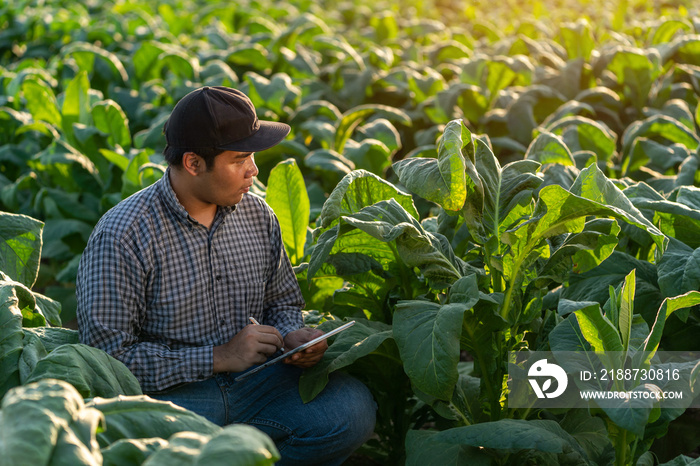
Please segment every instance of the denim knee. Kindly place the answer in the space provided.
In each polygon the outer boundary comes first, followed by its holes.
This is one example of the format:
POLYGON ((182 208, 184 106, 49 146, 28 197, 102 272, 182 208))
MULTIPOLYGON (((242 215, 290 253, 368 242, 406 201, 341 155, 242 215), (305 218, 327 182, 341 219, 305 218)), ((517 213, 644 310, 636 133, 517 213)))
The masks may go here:
POLYGON ((316 398, 307 404, 307 414, 302 425, 288 438, 277 445, 282 457, 280 465, 339 465, 372 436, 375 425, 377 406, 370 392, 364 384, 344 373, 332 373, 328 384, 316 398))
POLYGON ((338 376, 342 379, 342 383, 346 386, 342 396, 349 409, 344 413, 346 416, 345 422, 347 426, 346 432, 349 437, 355 436, 353 441, 348 437, 348 442, 354 444, 353 451, 360 446, 370 438, 374 432, 377 406, 369 389, 362 383, 356 379, 346 374, 339 373, 338 376))

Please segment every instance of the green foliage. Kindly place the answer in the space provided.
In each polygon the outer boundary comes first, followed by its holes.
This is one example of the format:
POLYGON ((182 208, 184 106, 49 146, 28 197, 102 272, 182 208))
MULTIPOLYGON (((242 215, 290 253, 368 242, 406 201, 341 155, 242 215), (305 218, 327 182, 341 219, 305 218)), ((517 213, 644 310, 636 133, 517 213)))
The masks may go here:
POLYGON ((14 215, 2 212, 0 216, 0 269, 8 274, 27 287, 31 288, 35 282, 38 274, 40 257, 41 253, 43 224, 35 219, 22 215, 14 215))
MULTIPOLYGON (((444 213, 420 222, 392 197, 396 195, 388 188, 367 199, 337 207, 351 183, 372 177, 355 171, 330 196, 322 216, 314 250, 309 261, 309 274, 330 273, 329 264, 348 286, 333 297, 338 305, 350 301, 340 296, 353 292, 367 316, 390 325, 390 333, 382 334, 382 344, 394 339, 400 360, 385 358, 382 364, 385 368, 400 365, 411 384, 415 397, 432 407, 435 418, 470 427, 468 432, 488 432, 490 423, 505 429, 505 420, 522 414, 504 405, 507 352, 542 347, 560 351, 645 351, 650 359, 662 341, 666 320, 677 310, 686 308, 680 319, 688 319, 688 309, 696 306, 697 292, 665 298, 647 324, 648 312, 634 313, 636 275, 631 267, 614 284, 625 283, 605 316, 600 307, 607 302, 608 283, 590 282, 605 293, 601 303, 573 303, 581 308, 565 319, 554 317, 554 327, 542 320, 557 308, 545 308, 545 301, 564 304, 564 294, 576 288, 575 278, 603 270, 621 241, 643 241, 660 259, 680 247, 662 232, 659 220, 645 215, 639 197, 627 198, 646 188, 623 191, 594 164, 579 170, 575 179, 564 187, 554 183, 542 187, 542 165, 528 159, 501 167, 488 144, 470 134, 460 121, 448 122, 439 145, 438 158, 417 158, 397 163, 396 173, 404 186, 442 207, 444 213), (370 302, 366 284, 384 276, 379 295, 393 297, 380 312, 370 302), (441 180, 453 180, 451 191, 467 193, 457 205, 429 175, 442 168, 441 180), (460 373, 459 351, 467 351, 475 359, 471 374, 460 373), (561 284, 564 290, 555 294, 550 291, 561 284), (358 254, 363 256, 364 267, 358 267, 358 254), (440 163, 452 157, 456 164, 440 163)), ((667 416, 644 435, 651 406, 606 410, 606 427, 620 465, 639 458, 650 446, 661 422, 670 423, 679 413, 667 416), (634 435, 643 441, 631 452, 622 448, 634 435)), ((456 433, 465 428, 456 427, 439 432, 407 433, 408 461, 420 461, 430 452, 453 461, 487 461, 484 452, 470 447, 485 446, 482 439, 472 445, 456 433)), ((352 365, 364 368, 375 354, 362 329, 369 321, 359 320, 355 333, 335 342, 324 359, 324 372, 309 371, 302 381, 302 392, 314 395, 326 381, 327 372, 352 365)), ((567 144, 554 139, 545 144, 533 146, 528 157, 551 163, 575 164, 571 157, 551 156, 550 143, 561 154, 570 154, 567 144)), ((582 462, 593 461, 569 436, 567 446, 541 452, 531 443, 529 455, 569 454, 573 448, 582 462)), ((500 443, 492 447, 504 462, 512 448, 500 443)), ((336 306, 331 313, 344 316, 336 306)), ((348 309, 347 317, 360 315, 348 309)), ((637 362, 643 368, 648 359, 637 362)), ((522 426, 518 430, 536 429, 522 426)))
POLYGON ((123 464, 134 460, 140 465, 147 460, 149 464, 193 464, 197 462, 216 465, 230 464, 231 458, 236 458, 236 463, 244 465, 272 465, 280 456, 271 439, 253 427, 238 425, 221 428, 201 417, 169 403, 155 401, 147 397, 121 397, 109 399, 98 398, 87 403, 71 385, 62 381, 49 378, 15 388, 4 397, 0 411, 0 452, 10 465, 54 464, 123 464))
POLYGON ((294 159, 289 159, 279 164, 272 170, 268 179, 268 188, 266 192, 266 201, 275 212, 279 220, 285 247, 290 257, 292 264, 298 264, 305 255, 304 251, 309 223, 310 211, 309 198, 305 188, 303 177, 294 159))
MULTIPOLYGON (((697 7, 687 0, 666 5, 638 2, 559 4, 551 1, 478 3, 368 1, 217 4, 207 1, 74 3, 53 0, 39 4, 19 0, 0 9, 0 210, 0 396, 50 377, 70 381, 83 397, 139 393, 127 370, 108 357, 78 344, 76 332, 59 326, 74 319, 74 284, 79 258, 94 225, 110 207, 164 175, 162 128, 174 103, 201 85, 233 85, 251 96, 261 118, 289 123, 293 131, 284 142, 255 156, 260 172, 256 189, 274 209, 308 306, 326 329, 352 317, 358 324, 335 339, 322 363, 304 373, 300 389, 305 401, 319 394, 333 370, 347 370, 368 384, 379 404, 377 434, 364 451, 384 464, 462 462, 490 464, 648 464, 653 439, 664 433, 677 412, 653 420, 646 409, 613 412, 513 410, 505 403, 508 352, 569 347, 638 349, 645 338, 647 350, 697 350, 700 241, 699 158, 700 85, 697 7)), ((173 431, 128 433, 127 425, 140 430, 138 416, 121 423, 126 430, 95 447, 88 432, 99 428, 94 414, 51 421, 51 441, 68 462, 103 460, 105 464, 216 461, 222 444, 257 443, 254 433, 188 428, 187 413, 168 411, 139 398, 143 419, 185 418, 173 431)), ((261 440, 266 455, 251 464, 268 464, 277 453, 261 440)), ((47 403, 59 397, 65 386, 47 388, 47 403)))

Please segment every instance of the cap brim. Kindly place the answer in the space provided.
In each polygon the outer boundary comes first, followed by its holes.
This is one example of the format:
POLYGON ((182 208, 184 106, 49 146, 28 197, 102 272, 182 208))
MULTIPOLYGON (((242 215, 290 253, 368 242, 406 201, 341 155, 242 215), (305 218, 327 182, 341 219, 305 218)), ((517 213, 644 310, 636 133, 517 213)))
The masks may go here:
POLYGON ((219 149, 230 150, 240 152, 259 152, 274 146, 280 142, 289 134, 291 127, 285 123, 266 121, 261 120, 259 130, 252 135, 244 139, 227 144, 218 146, 219 149))

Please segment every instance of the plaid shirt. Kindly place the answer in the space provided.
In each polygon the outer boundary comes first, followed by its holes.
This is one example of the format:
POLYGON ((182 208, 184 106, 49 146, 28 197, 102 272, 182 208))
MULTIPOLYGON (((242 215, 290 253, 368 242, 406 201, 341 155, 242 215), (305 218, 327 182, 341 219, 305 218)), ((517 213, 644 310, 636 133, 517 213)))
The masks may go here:
POLYGON ((102 349, 124 363, 136 376, 145 392, 158 392, 183 383, 202 380, 213 375, 213 347, 227 342, 254 317, 264 324, 275 326, 283 336, 303 325, 301 313, 304 303, 298 284, 283 246, 278 222, 272 210, 258 197, 247 193, 235 207, 219 207, 210 230, 192 218, 178 201, 169 181, 169 169, 161 180, 126 199, 105 214, 96 226, 81 259, 77 281, 78 323, 81 342, 102 349))

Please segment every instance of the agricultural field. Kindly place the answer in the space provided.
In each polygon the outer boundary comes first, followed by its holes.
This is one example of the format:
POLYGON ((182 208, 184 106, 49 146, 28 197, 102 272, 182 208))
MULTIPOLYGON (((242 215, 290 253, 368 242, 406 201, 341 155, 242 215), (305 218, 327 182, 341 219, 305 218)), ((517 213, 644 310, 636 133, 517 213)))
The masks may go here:
MULTIPOLYGON (((289 123, 293 130, 284 142, 255 156, 260 172, 254 188, 279 216, 285 246, 307 302, 306 322, 327 330, 353 318, 357 324, 336 337, 322 362, 304 373, 299 390, 306 401, 320 393, 332 371, 348 371, 368 385, 379 405, 375 436, 350 460, 355 465, 700 465, 700 412, 691 403, 670 409, 652 402, 583 408, 512 407, 508 387, 513 352, 622 352, 635 371, 647 370, 657 352, 700 352, 700 9, 691 0, 606 2, 550 0, 466 1, 434 0, 254 1, 156 0, 15 0, 0 2, 0 457, 12 464, 170 464, 187 447, 181 464, 225 464, 221 458, 239 458, 239 464, 273 464, 279 454, 265 434, 242 425, 221 429, 188 411, 144 397, 129 370, 104 352, 79 344, 75 327, 75 280, 81 253, 96 222, 111 206, 160 178, 164 172, 162 127, 176 101, 202 85, 234 86, 250 96, 261 118, 289 123)), ((690 364, 688 385, 698 397, 700 366, 690 364)))

